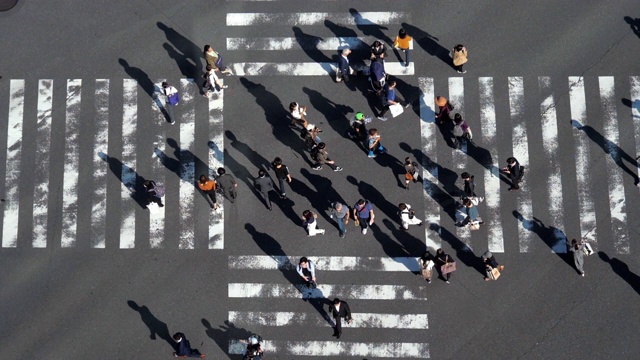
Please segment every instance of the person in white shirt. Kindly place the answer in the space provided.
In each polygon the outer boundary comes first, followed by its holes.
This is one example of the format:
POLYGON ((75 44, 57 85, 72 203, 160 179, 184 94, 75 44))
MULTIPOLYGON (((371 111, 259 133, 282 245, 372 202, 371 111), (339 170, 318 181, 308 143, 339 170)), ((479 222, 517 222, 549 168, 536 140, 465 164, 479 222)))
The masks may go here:
POLYGON ((409 204, 401 203, 400 202, 399 206, 399 213, 402 225, 402 230, 408 230, 409 225, 422 225, 422 221, 416 217, 414 212, 409 204))
POLYGON ((171 86, 166 81, 162 83, 163 93, 166 98, 165 103, 165 108, 169 122, 173 125, 175 123, 173 109, 177 104, 179 100, 178 93, 177 89, 175 87, 171 86))
POLYGON ((290 114, 292 118, 292 122, 291 125, 295 127, 295 126, 300 125, 304 128, 307 128, 308 123, 305 117, 307 115, 306 113, 307 107, 300 105, 296 102, 292 102, 290 105, 290 114))
POLYGON ((312 288, 316 288, 316 283, 315 266, 314 262, 310 260, 303 256, 300 260, 298 265, 296 269, 298 273, 305 281, 307 287, 312 288))
POLYGON ((223 84, 221 80, 217 76, 215 72, 218 69, 213 69, 212 65, 206 65, 206 72, 204 76, 205 78, 204 88, 204 92, 203 97, 209 97, 209 90, 217 91, 214 85, 217 85, 219 89, 225 89, 229 86, 223 84))

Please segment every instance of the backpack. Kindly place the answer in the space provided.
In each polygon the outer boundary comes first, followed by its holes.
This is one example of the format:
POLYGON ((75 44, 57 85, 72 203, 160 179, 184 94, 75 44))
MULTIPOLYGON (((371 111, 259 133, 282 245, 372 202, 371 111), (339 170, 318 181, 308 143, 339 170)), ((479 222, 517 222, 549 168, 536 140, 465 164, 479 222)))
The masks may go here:
POLYGON ((447 102, 446 106, 448 107, 449 111, 453 111, 454 109, 454 107, 451 103, 447 102))
POLYGON ((316 147, 314 147, 311 152, 310 154, 312 159, 315 161, 319 161, 318 160, 319 149, 316 147))
POLYGON ((460 137, 464 135, 464 130, 463 132, 462 126, 463 122, 458 123, 460 124, 455 124, 453 130, 453 135, 457 137, 460 137))
POLYGON ((302 128, 300 135, 300 136, 302 139, 306 139, 308 132, 309 131, 305 128, 302 128))

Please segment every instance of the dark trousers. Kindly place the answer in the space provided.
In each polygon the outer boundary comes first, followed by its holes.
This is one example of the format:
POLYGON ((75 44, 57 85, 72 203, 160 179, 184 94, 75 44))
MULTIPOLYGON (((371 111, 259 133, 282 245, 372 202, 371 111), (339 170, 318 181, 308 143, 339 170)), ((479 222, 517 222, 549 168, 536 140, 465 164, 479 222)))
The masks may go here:
MULTIPOLYGON (((328 163, 328 162, 323 164, 319 162, 315 162, 317 163, 313 166, 316 168, 323 167, 321 166, 326 165, 328 166, 334 170, 338 167, 334 164, 336 163, 328 163)), ((328 159, 326 159, 330 161, 332 160, 328 159)))
POLYGON ((463 70, 463 65, 455 66, 454 64, 455 69, 458 71, 462 72, 463 70))
POLYGON ((509 176, 510 176, 511 184, 512 184, 511 186, 515 189, 519 189, 519 181, 520 179, 516 177, 513 173, 510 173, 509 176))
POLYGON ((234 202, 237 197, 237 193, 235 187, 231 187, 230 189, 224 188, 223 189, 224 194, 231 203, 235 203, 234 202))
POLYGON ((216 199, 215 190, 210 190, 206 191, 202 191, 207 195, 208 195, 212 202, 212 207, 215 203, 216 205, 216 199))
POLYGON ((359 223, 361 228, 364 229, 368 228, 369 227, 368 220, 369 222, 370 218, 362 218, 358 216, 359 223))
POLYGON ((338 317, 334 317, 335 325, 336 323, 335 329, 335 333, 339 335, 343 334, 342 333, 341 318, 340 316, 336 316, 338 317))
POLYGON ((269 196, 270 191, 273 191, 275 190, 271 190, 266 192, 260 192, 260 193, 264 200, 267 207, 267 208, 271 209, 272 208, 272 204, 270 200, 269 196))

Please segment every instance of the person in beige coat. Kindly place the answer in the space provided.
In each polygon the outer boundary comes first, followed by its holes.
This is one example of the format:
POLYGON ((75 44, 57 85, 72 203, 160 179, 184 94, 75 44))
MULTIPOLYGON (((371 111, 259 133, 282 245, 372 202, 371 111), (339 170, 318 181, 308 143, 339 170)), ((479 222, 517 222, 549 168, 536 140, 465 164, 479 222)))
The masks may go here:
POLYGON ((466 73, 466 70, 463 70, 463 64, 464 64, 468 61, 467 56, 467 49, 462 44, 458 44, 453 48, 452 52, 453 64, 456 69, 458 73, 466 73))

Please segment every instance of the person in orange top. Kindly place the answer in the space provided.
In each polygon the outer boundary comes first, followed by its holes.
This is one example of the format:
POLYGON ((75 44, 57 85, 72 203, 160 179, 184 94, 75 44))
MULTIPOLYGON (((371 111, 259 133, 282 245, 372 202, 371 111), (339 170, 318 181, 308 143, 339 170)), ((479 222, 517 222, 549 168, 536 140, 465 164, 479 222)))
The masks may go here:
POLYGON ((398 49, 404 51, 406 55, 406 61, 404 65, 405 67, 409 67, 410 57, 410 52, 411 44, 413 40, 411 36, 407 35, 405 29, 401 28, 398 35, 395 39, 393 45, 394 49, 398 49))
POLYGON ((213 205, 209 205, 215 210, 219 209, 216 202, 216 198, 215 193, 216 193, 217 185, 215 181, 210 179, 206 175, 201 175, 198 184, 198 186, 203 193, 207 194, 212 201, 213 205))

